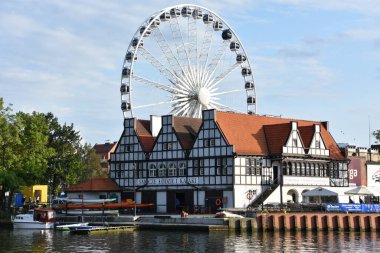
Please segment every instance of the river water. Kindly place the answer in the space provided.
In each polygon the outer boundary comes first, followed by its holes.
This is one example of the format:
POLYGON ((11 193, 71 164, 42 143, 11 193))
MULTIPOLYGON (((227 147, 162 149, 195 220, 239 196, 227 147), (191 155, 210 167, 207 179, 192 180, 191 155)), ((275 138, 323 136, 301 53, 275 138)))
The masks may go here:
POLYGON ((302 232, 244 233, 224 232, 168 231, 151 230, 137 231, 124 231, 98 232, 87 235, 73 235, 68 232, 54 231, 0 229, 0 252, 166 252, 258 252, 380 252, 380 233, 328 232, 302 232))

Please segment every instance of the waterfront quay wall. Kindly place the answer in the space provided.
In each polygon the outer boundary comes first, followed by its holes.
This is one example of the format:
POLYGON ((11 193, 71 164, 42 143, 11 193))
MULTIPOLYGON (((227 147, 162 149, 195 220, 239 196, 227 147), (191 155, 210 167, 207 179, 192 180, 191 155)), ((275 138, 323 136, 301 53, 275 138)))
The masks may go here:
POLYGON ((229 219, 229 230, 254 231, 298 231, 307 230, 340 231, 380 231, 380 214, 348 213, 257 213, 256 218, 250 218, 238 219, 240 218, 229 219))
POLYGON ((141 229, 171 229, 194 230, 209 230, 207 231, 220 230, 239 231, 243 232, 250 231, 254 232, 277 231, 304 231, 308 230, 319 231, 348 231, 371 232, 380 231, 380 214, 368 213, 276 213, 257 213, 256 217, 248 218, 222 218, 200 217, 194 217, 182 218, 169 215, 147 216, 141 216, 137 221, 133 221, 131 216, 86 216, 82 217, 68 216, 57 219, 64 224, 68 224, 78 222, 79 220, 96 225, 100 225, 106 222, 110 225, 133 225, 141 229))

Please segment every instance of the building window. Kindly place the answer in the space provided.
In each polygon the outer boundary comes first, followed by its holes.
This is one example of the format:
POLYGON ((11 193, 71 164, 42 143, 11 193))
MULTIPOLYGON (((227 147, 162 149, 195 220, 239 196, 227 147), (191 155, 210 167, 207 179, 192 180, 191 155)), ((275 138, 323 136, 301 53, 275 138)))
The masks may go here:
POLYGON ((133 145, 126 145, 125 147, 125 151, 128 152, 132 152, 133 150, 133 145))
POLYGON ((348 186, 348 167, 346 163, 338 162, 333 162, 335 163, 330 164, 330 171, 331 169, 330 176, 330 185, 333 186, 343 187, 344 186, 348 186))
POLYGON ((296 163, 296 174, 297 176, 301 175, 301 164, 300 163, 296 163))
POLYGON ((193 175, 196 176, 200 175, 204 175, 204 160, 200 159, 198 160, 193 160, 193 175))
POLYGON ((166 177, 166 169, 165 164, 160 164, 160 166, 158 170, 158 177, 166 177))
POLYGON ((177 176, 177 170, 174 163, 170 163, 172 164, 169 164, 168 175, 169 177, 173 177, 177 176))
POLYGON ((151 164, 149 170, 149 177, 156 177, 157 175, 157 170, 155 165, 153 164, 151 164))
POLYGON ((184 163, 181 163, 179 167, 179 176, 186 176, 186 167, 184 163))
POLYGON ((215 146, 215 139, 209 139, 211 138, 207 139, 204 139, 204 147, 211 147, 215 146))
POLYGON ((167 143, 163 143, 163 150, 172 150, 173 148, 173 143, 169 142, 167 143))
POLYGON ((132 167, 134 172, 134 178, 142 178, 143 176, 143 171, 141 167, 142 167, 140 163, 133 163, 132 167))
POLYGON ((292 143, 293 147, 297 147, 298 145, 298 143, 297 138, 293 138, 292 141, 292 143))
POLYGON ((246 175, 261 175, 261 170, 259 160, 254 158, 246 158, 246 175))
POLYGON ((215 162, 216 162, 216 166, 215 170, 216 168, 215 174, 218 175, 226 175, 227 173, 227 158, 217 158, 215 162))
POLYGON ((320 149, 320 142, 321 141, 317 140, 315 142, 315 148, 320 149))

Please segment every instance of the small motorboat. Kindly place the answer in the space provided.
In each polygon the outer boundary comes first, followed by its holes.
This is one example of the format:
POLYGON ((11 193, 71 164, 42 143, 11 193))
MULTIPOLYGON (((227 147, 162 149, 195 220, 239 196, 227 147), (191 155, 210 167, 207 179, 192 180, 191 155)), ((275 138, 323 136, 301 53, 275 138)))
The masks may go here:
POLYGON ((16 215, 12 221, 13 224, 13 228, 18 229, 52 229, 54 228, 55 218, 55 211, 50 209, 41 209, 37 209, 29 210, 28 213, 16 215))
POLYGON ((89 226, 88 225, 88 223, 76 223, 76 224, 60 225, 59 225, 55 227, 57 229, 55 230, 64 231, 70 231, 70 228, 77 227, 89 226))

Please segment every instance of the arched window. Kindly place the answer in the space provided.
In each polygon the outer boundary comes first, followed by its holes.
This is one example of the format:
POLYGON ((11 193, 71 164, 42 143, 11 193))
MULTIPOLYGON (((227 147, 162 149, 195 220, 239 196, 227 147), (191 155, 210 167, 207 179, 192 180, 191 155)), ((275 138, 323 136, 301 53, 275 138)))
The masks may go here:
POLYGON ((287 175, 288 173, 288 167, 287 169, 288 165, 286 162, 283 162, 282 167, 282 173, 283 175, 287 175))
POLYGON ((314 172, 311 172, 312 168, 311 169, 310 163, 306 163, 306 176, 313 176, 314 174, 314 172))
POLYGON ((315 173, 315 177, 316 176, 318 177, 323 175, 320 174, 319 165, 320 164, 314 164, 315 173))
POLYGON ((301 175, 301 164, 300 163, 296 163, 296 175, 299 176, 301 175))

